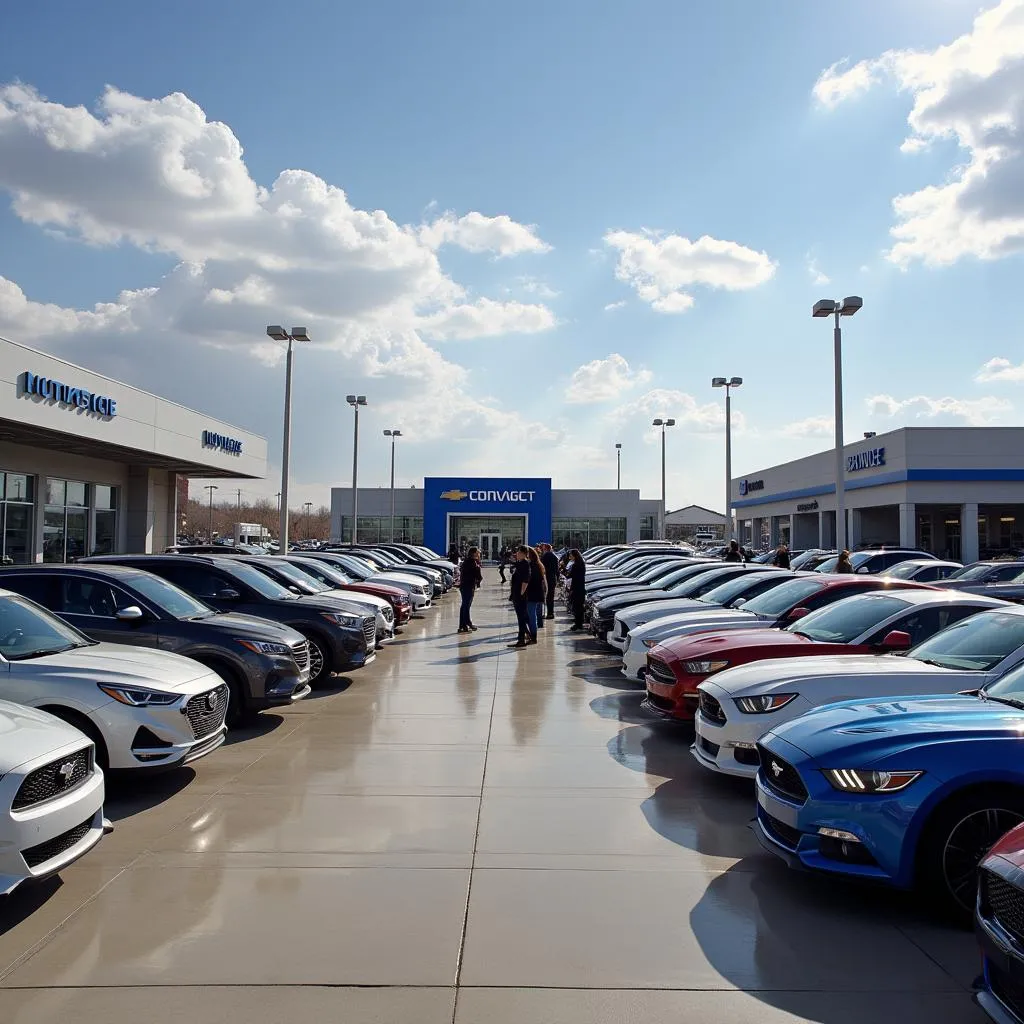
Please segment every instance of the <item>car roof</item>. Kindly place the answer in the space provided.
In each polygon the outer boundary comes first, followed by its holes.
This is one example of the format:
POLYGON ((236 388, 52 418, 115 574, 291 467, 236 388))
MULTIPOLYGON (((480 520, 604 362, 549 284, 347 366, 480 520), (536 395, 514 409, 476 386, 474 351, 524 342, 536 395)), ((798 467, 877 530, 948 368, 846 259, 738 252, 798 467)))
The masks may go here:
MULTIPOLYGON (((910 605, 940 605, 953 603, 975 605, 982 607, 999 607, 1006 606, 1007 602, 994 598, 981 595, 969 595, 957 590, 946 590, 941 588, 915 589, 908 589, 900 588, 899 599, 910 605)), ((864 597, 881 597, 890 596, 885 589, 869 591, 864 597)))
POLYGON ((184 554, 166 553, 154 553, 150 554, 134 554, 107 556, 95 556, 96 562, 91 558, 82 560, 80 564, 95 565, 108 565, 126 562, 130 564, 155 561, 162 562, 192 564, 199 562, 206 564, 212 564, 222 568, 227 568, 238 564, 239 558, 235 557, 201 553, 184 554), (109 558, 117 561, 112 563, 105 560, 109 558))
POLYGON ((10 574, 27 572, 39 574, 86 573, 92 573, 114 577, 129 577, 138 575, 145 570, 120 565, 100 563, 34 563, 30 564, 0 566, 0 574, 10 574))
POLYGON ((917 590, 922 589, 934 591, 940 589, 933 585, 872 574, 859 575, 832 573, 821 573, 809 572, 808 576, 819 576, 825 579, 830 588, 844 585, 849 586, 870 588, 874 590, 901 589, 917 590), (880 581, 885 582, 879 586, 880 581))

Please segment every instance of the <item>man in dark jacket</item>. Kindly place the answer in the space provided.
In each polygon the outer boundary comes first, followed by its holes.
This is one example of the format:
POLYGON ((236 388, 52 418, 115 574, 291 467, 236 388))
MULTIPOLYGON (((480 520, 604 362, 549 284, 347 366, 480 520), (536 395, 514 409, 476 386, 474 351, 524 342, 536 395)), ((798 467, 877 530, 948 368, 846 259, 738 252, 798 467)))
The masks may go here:
POLYGON ((785 544, 780 544, 776 551, 773 561, 774 566, 785 569, 790 569, 790 558, 788 546, 785 544))
POLYGON ((744 559, 739 547, 738 541, 731 539, 723 561, 737 563, 742 563, 744 559))
POLYGON ((554 619, 554 608, 557 584, 559 575, 559 563, 551 544, 545 543, 540 545, 542 550, 541 560, 544 566, 547 589, 546 602, 548 619, 554 619))
POLYGON ((568 573, 570 589, 570 602, 574 620, 571 631, 579 631, 583 629, 583 623, 585 603, 586 566, 579 549, 573 549, 569 555, 571 562, 568 573))
POLYGON ((510 648, 521 649, 526 647, 529 632, 527 623, 528 615, 528 608, 527 591, 530 580, 530 565, 528 557, 528 549, 522 544, 516 550, 514 556, 514 565, 511 582, 511 592, 510 597, 517 616, 518 632, 517 642, 509 645, 510 648))

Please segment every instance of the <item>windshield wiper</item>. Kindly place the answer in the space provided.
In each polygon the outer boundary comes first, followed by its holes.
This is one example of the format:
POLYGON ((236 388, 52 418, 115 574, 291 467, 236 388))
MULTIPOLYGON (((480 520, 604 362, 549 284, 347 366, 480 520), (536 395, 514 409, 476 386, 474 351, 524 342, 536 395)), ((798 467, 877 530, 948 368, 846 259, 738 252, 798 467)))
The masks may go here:
POLYGON ((92 646, 95 642, 88 644, 71 643, 57 648, 33 651, 17 655, 7 655, 7 661, 15 661, 28 660, 62 653, 83 646, 92 646))
POLYGON ((1009 697, 996 696, 989 694, 984 694, 984 691, 979 691, 979 696, 986 701, 993 701, 1005 704, 1019 710, 1024 710, 1024 701, 1009 697))

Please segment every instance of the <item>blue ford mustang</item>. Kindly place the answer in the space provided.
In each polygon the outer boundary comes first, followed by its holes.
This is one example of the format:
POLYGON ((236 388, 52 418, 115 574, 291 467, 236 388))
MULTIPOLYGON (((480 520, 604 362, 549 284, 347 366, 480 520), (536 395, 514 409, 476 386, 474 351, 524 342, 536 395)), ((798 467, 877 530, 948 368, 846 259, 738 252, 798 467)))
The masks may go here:
POLYGON ((824 706, 766 733, 759 741, 761 764, 757 778, 757 833, 762 845, 792 866, 872 880, 904 888, 919 884, 961 918, 974 910, 977 863, 1001 836, 1024 819, 1024 666, 972 694, 889 698, 879 701, 850 701, 824 706))

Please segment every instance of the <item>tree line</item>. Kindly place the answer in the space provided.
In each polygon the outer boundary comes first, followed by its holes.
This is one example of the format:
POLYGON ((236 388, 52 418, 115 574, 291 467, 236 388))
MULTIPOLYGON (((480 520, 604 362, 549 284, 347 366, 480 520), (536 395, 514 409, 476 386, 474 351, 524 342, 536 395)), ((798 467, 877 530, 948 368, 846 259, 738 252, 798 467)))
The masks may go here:
MULTIPOLYGON (((257 524, 265 527, 276 538, 279 532, 280 514, 275 503, 267 499, 254 501, 214 502, 212 509, 212 526, 214 535, 233 537, 235 524, 240 522, 257 524)), ((322 504, 317 507, 294 509, 289 511, 289 537, 292 542, 308 539, 330 540, 330 509, 322 504)), ((191 496, 184 507, 179 509, 179 534, 191 538, 208 538, 211 521, 211 511, 208 503, 191 496)))

